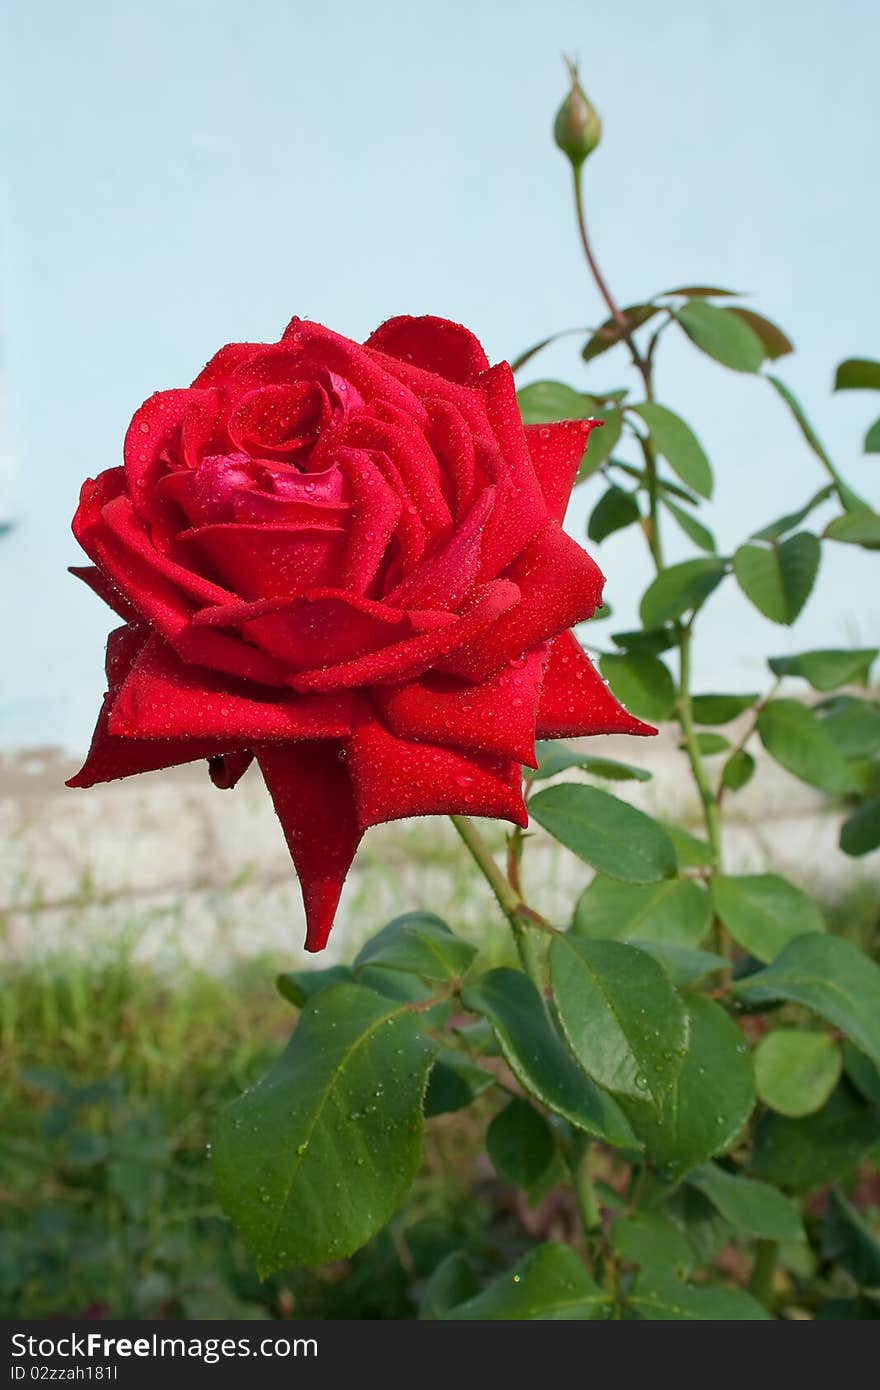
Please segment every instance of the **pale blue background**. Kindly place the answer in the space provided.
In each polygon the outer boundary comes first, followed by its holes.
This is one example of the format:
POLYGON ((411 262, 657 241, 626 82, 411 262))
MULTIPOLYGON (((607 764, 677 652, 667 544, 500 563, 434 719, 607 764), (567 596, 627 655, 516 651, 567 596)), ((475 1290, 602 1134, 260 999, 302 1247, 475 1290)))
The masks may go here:
MULTIPOLYGON (((756 304, 789 329, 800 351, 782 367, 856 487, 878 500, 877 462, 858 453, 879 398, 830 396, 833 365, 845 355, 880 355, 876 287, 878 6, 871 0, 832 4, 770 0, 593 3, 445 0, 444 4, 202 0, 44 2, 10 7, 3 83, 7 145, 3 192, 2 357, 9 405, 1 450, 15 468, 3 502, 20 524, 0 545, 3 652, 0 744, 51 741, 82 749, 102 690, 103 609, 63 568, 78 557, 67 527, 82 477, 117 462, 130 413, 152 389, 186 383, 218 344, 233 338, 275 338, 294 311, 360 338, 391 313, 430 311, 468 322, 496 359, 565 324, 597 322, 601 309, 578 256, 565 164, 550 142, 549 125, 564 88, 560 51, 575 51, 607 131, 588 178, 593 234, 609 279, 624 301, 685 281, 704 279, 753 291, 756 304)), ((717 531, 726 546, 821 483, 817 467, 767 386, 715 367, 684 342, 669 343, 660 368, 660 397, 691 418, 719 468, 717 531)), ((848 548, 827 546, 824 580, 794 632, 764 624, 731 587, 713 600, 698 673, 704 687, 749 686, 764 679, 755 653, 880 639, 876 558, 848 548)), ((640 547, 631 537, 602 547, 609 597, 626 625, 648 577, 640 547)), ((574 346, 551 354, 537 373, 614 386, 627 376, 621 355, 582 375, 574 346)), ((573 505, 570 527, 581 536, 587 498, 573 505)))

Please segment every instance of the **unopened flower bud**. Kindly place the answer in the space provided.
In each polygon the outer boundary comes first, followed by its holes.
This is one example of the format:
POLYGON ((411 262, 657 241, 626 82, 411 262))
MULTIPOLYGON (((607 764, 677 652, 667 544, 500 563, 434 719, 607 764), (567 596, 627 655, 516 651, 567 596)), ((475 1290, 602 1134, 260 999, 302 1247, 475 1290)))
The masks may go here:
POLYGON ((580 83, 577 66, 570 60, 565 59, 571 79, 571 89, 557 112, 553 128, 555 143, 571 162, 577 170, 597 146, 601 137, 601 122, 598 114, 587 97, 580 83))

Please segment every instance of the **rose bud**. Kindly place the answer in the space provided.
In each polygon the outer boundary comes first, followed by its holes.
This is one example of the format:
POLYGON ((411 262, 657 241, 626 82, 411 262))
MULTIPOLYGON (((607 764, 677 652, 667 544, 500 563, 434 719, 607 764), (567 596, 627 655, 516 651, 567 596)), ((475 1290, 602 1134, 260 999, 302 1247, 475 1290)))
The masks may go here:
POLYGON ((500 817, 526 826, 520 765, 535 766, 535 740, 603 733, 654 733, 616 702, 570 631, 600 604, 603 578, 593 560, 561 527, 566 505, 594 420, 523 427, 509 365, 491 366, 473 334, 440 318, 390 319, 361 346, 315 323, 294 319, 278 344, 232 343, 222 348, 188 388, 157 392, 137 411, 126 435, 123 464, 85 482, 73 526, 93 566, 76 571, 123 620, 107 646, 107 692, 85 765, 69 784, 76 788, 204 758, 214 785, 230 789, 255 760, 274 802, 303 889, 309 951, 325 946, 344 881, 362 836, 373 825, 405 817, 442 814, 500 817))
POLYGON ((557 112, 553 129, 555 143, 568 158, 577 170, 598 145, 601 137, 601 119, 586 95, 580 83, 577 65, 565 58, 571 81, 571 89, 557 112))

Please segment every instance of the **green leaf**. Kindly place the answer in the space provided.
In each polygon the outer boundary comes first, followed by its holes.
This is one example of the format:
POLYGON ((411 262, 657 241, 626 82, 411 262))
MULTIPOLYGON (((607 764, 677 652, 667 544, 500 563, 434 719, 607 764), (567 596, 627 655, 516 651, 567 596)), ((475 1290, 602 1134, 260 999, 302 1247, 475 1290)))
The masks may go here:
POLYGON ((651 780, 652 774, 644 769, 620 761, 586 754, 556 741, 538 741, 535 746, 539 765, 537 769, 526 769, 524 774, 528 780, 541 780, 550 778, 570 769, 578 769, 605 780, 636 780, 642 782, 651 780))
POLYGON ((301 1008, 311 999, 326 988, 339 983, 352 981, 352 973, 349 967, 344 965, 337 965, 323 969, 287 972, 278 975, 275 982, 279 993, 297 1008, 301 1008))
POLYGON ((802 507, 796 511, 785 514, 754 533, 753 539, 774 540, 799 526, 821 503, 829 499, 834 493, 834 484, 827 484, 822 488, 802 507))
POLYGON ((590 330, 581 326, 577 328, 563 329, 546 336, 511 360, 511 370, 515 373, 521 370, 531 360, 548 346, 564 337, 571 336, 580 336, 590 330))
POLYGON ((673 503, 666 495, 662 494, 660 499, 662 504, 673 517, 684 532, 700 549, 714 554, 717 549, 715 538, 711 531, 707 528, 689 512, 673 503))
POLYGON ((824 933, 825 924, 814 901, 789 881, 776 874, 729 876, 717 875, 712 879, 711 890, 715 911, 731 936, 754 957, 764 963, 771 961, 794 939, 808 933, 824 933))
POLYGON ((529 801, 530 816, 558 841, 599 872, 629 883, 652 883, 674 875, 677 867, 673 846, 663 828, 649 816, 606 792, 593 787, 574 784, 559 784, 544 789, 529 801))
MULTIPOLYGON (((727 738, 715 732, 701 732, 696 734, 694 741, 698 752, 702 757, 714 756, 726 751, 731 747, 727 738)), ((683 743, 679 747, 686 748, 687 744, 683 743)))
POLYGON ((515 1097, 492 1119, 487 1132, 487 1150, 494 1167, 501 1177, 527 1190, 537 1183, 553 1161, 556 1153, 556 1146, 552 1130, 544 1117, 525 1099, 515 1097))
POLYGON ((454 934, 440 918, 425 912, 412 912, 394 919, 364 945, 355 959, 354 970, 367 966, 378 966, 415 975, 426 981, 445 983, 458 979, 465 973, 477 954, 476 947, 454 934))
POLYGON ((858 776, 838 751, 823 724, 810 709, 791 699, 778 699, 767 704, 758 716, 757 729, 766 750, 783 767, 801 780, 829 792, 840 793, 857 791, 861 787, 858 776))
POLYGON ((802 610, 813 588, 821 557, 820 541, 811 533, 803 531, 784 539, 761 543, 747 542, 735 552, 733 560, 734 572, 742 592, 764 616, 777 623, 791 625, 802 610))
POLYGON ((751 780, 756 768, 756 763, 754 757, 744 750, 736 750, 726 761, 722 770, 721 779, 722 785, 729 790, 734 792, 739 790, 751 780))
POLYGON ((346 1256, 365 1243, 392 1215, 417 1171, 421 1155, 422 1097, 433 1052, 419 1015, 358 985, 340 984, 326 990, 306 1005, 286 1050, 266 1075, 222 1112, 214 1137, 212 1167, 220 1201, 256 1260, 262 1275, 285 1266, 314 1264, 346 1256))
POLYGON ((562 936, 554 938, 550 952, 551 983, 559 1019, 570 1046, 581 1066, 598 1084, 615 1093, 639 1099, 649 1097, 660 1111, 682 1065, 687 1048, 687 1021, 683 1007, 662 967, 648 954, 621 942, 562 936))
POLYGON ((531 1251, 508 1272, 498 1277, 478 1294, 440 1315, 449 1320, 587 1320, 606 1318, 610 1301, 589 1276, 579 1258, 570 1247, 555 1243, 546 1243, 531 1251))
POLYGON ((612 639, 617 646, 628 652, 637 652, 655 656, 676 647, 678 639, 675 630, 672 626, 663 626, 653 629, 640 629, 633 631, 620 632, 612 634, 612 639))
POLYGON ((759 1303, 743 1290, 683 1283, 655 1268, 650 1268, 641 1275, 634 1290, 627 1296, 627 1305, 645 1320, 769 1320, 769 1315, 759 1303))
POLYGON ((751 1006, 780 1001, 800 1004, 821 1016, 848 1036, 875 1064, 880 1065, 880 967, 846 938, 824 934, 814 933, 793 940, 770 966, 733 984, 733 991, 741 1001, 751 1006))
MULTIPOLYGON (((662 495, 668 495, 684 501, 688 506, 695 507, 699 505, 699 499, 695 493, 669 478, 664 476, 657 476, 656 483, 662 495)), ((647 489, 649 481, 647 471, 615 457, 610 462, 610 466, 636 480, 642 489, 647 489)))
POLYGON ((700 285, 696 286, 687 286, 661 292, 656 298, 662 298, 676 296, 689 299, 710 298, 740 298, 742 292, 734 291, 720 287, 700 285))
POLYGON ((595 473, 609 458, 620 439, 623 423, 623 412, 614 406, 601 410, 601 416, 604 421, 603 428, 593 430, 588 439, 587 448, 576 478, 578 483, 595 473))
POLYGON ((880 847, 880 799, 874 799, 864 804, 844 822, 841 828, 839 843, 842 851, 853 857, 860 857, 880 847))
POLYGON ((872 665, 880 653, 877 648, 865 649, 823 649, 787 656, 769 658, 768 665, 777 676, 801 676, 817 691, 830 691, 842 685, 856 683, 867 686, 872 665))
POLYGON ((866 434, 863 447, 866 453, 880 453, 880 419, 879 417, 869 429, 866 434))
POLYGON ((726 571, 726 561, 717 557, 703 557, 682 562, 662 570, 646 590, 640 605, 640 617, 645 627, 656 627, 680 617, 690 610, 700 607, 722 580, 726 571))
POLYGON ((876 702, 847 695, 841 695, 816 707, 816 711, 820 716, 822 729, 831 740, 838 753, 846 759, 870 758, 880 752, 880 706, 876 702))
POLYGON ((730 1146, 747 1120, 755 1100, 752 1062, 741 1032, 719 1005, 696 995, 689 1000, 690 1030, 687 1056, 660 1118, 645 1102, 623 1100, 622 1105, 638 1137, 644 1142, 648 1158, 673 1178, 681 1176, 730 1146))
POLYGON ((576 905, 573 928, 578 935, 595 939, 647 942, 693 947, 704 937, 711 923, 712 907, 707 890, 691 880, 672 878, 650 885, 632 885, 599 875, 588 886, 576 905))
POLYGON ((753 706, 759 697, 755 694, 703 694, 692 697, 692 714, 695 723, 699 725, 716 725, 728 723, 753 706))
POLYGON ((438 1320, 457 1305, 469 1299, 479 1291, 479 1285, 470 1263, 461 1251, 454 1251, 445 1257, 428 1278, 419 1308, 418 1320, 438 1320))
POLYGON ((765 357, 770 360, 775 360, 794 351, 794 345, 780 327, 770 320, 752 310, 739 306, 731 306, 729 311, 743 320, 753 331, 762 343, 765 357))
POLYGON ((834 390, 862 389, 880 390, 880 362, 870 359, 851 358, 844 361, 838 365, 835 377, 834 390))
POLYGON ((834 1039, 825 1033, 794 1029, 781 1029, 765 1035, 754 1053, 754 1060, 758 1097, 772 1110, 792 1118, 799 1118, 816 1112, 827 1102, 839 1080, 842 1067, 841 1051, 834 1039))
POLYGON ((761 340, 751 327, 730 309, 722 308, 694 299, 673 312, 692 343, 726 367, 745 372, 757 372, 766 354, 761 340))
POLYGON ((839 1192, 831 1191, 826 1209, 822 1243, 823 1255, 828 1259, 842 1266, 861 1287, 875 1289, 880 1288, 880 1242, 855 1208, 839 1192))
POLYGON ((839 1086, 824 1109, 802 1119, 790 1119, 766 1110, 759 1115, 753 1131, 753 1148, 750 1166, 753 1175, 776 1186, 799 1192, 806 1192, 835 1180, 850 1170, 878 1140, 878 1113, 860 1101, 844 1086, 839 1086))
POLYGON ((844 543, 860 545, 868 549, 880 548, 880 515, 865 506, 849 512, 832 520, 826 527, 823 535, 827 539, 844 543))
POLYGON ((673 843, 680 868, 697 867, 705 867, 713 864, 714 858, 712 848, 704 839, 698 838, 674 823, 662 822, 673 843))
POLYGON ((617 1147, 632 1147, 636 1141, 620 1107, 596 1086, 574 1061, 554 1025, 536 986, 520 971, 502 967, 491 971, 463 992, 462 1001, 467 1009, 482 1014, 490 1020, 509 1066, 524 1088, 540 1102, 578 1128, 617 1147))
POLYGON ((864 1053, 847 1040, 843 1045, 843 1064, 848 1078, 864 1098, 873 1105, 880 1106, 880 1071, 864 1053))
POLYGON ((451 1049, 441 1049, 430 1073, 424 1104, 424 1113, 426 1117, 455 1112, 466 1107, 495 1082, 495 1078, 480 1067, 469 1056, 451 1049))
POLYGON ((608 682, 615 696, 627 709, 638 717, 650 720, 663 720, 670 715, 675 704, 676 695, 673 677, 665 665, 657 656, 644 651, 632 650, 622 654, 603 655, 599 661, 600 672, 608 682))
POLYGON ((787 385, 771 373, 765 377, 788 407, 806 442, 816 455, 831 472, 835 472, 833 463, 799 402, 787 385))
MULTIPOLYGON (((590 361, 607 351, 621 341, 624 336, 618 321, 613 317, 606 320, 589 338, 580 353, 584 361, 590 361)), ((648 303, 626 306, 622 311, 626 320, 629 331, 633 332, 661 312, 660 306, 648 303)))
POLYGON ((683 1183, 674 1189, 664 1203, 664 1209, 683 1232, 695 1254, 697 1264, 711 1266, 722 1249, 729 1245, 734 1238, 734 1232, 715 1207, 696 1189, 683 1183))
POLYGON ((649 953, 662 964, 673 984, 679 987, 690 985, 702 980, 714 972, 727 968, 728 963, 724 957, 711 952, 689 947, 657 941, 643 941, 633 938, 632 944, 649 953))
POLYGON ((789 1242, 797 1242, 805 1239, 799 1208, 775 1188, 757 1180, 732 1174, 712 1162, 690 1173, 685 1181, 700 1190, 737 1232, 760 1239, 789 1242))
POLYGON ((516 394, 524 424, 540 424, 569 419, 582 419, 591 417, 595 412, 595 402, 592 398, 559 381, 543 380, 522 387, 516 394))
POLYGON ((640 513, 635 494, 612 484, 597 502, 589 518, 587 529, 587 537, 596 542, 600 542, 610 535, 639 521, 640 513))
POLYGON ((687 423, 667 407, 651 402, 647 402, 633 407, 648 428, 652 442, 657 452, 664 456, 673 470, 686 485, 705 498, 712 497, 713 479, 710 463, 699 441, 687 423))
POLYGON ((696 1262, 694 1252, 685 1236, 674 1222, 664 1211, 655 1210, 639 1210, 634 1216, 620 1218, 614 1222, 611 1232, 612 1246, 620 1258, 644 1268, 657 1268, 666 1273, 671 1271, 680 1277, 687 1277, 696 1262))

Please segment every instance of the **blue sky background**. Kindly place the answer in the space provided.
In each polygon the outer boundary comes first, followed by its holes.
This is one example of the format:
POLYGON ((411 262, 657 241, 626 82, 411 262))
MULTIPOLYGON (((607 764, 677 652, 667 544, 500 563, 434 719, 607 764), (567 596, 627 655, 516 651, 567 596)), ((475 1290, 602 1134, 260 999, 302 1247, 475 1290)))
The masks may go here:
MULTIPOLYGON (((837 4, 775 0, 597 3, 448 0, 441 4, 225 0, 86 0, 76 5, 47 0, 6 9, 4 120, 1 354, 7 401, 0 452, 1 505, 17 517, 17 531, 0 543, 0 621, 3 633, 0 745, 47 742, 83 749, 100 699, 106 612, 63 568, 78 558, 68 527, 82 477, 118 462, 125 427, 136 405, 156 388, 185 384, 222 341, 275 338, 295 311, 360 339, 390 314, 432 312, 469 323, 497 360, 559 326, 600 321, 601 307, 578 256, 565 165, 548 132, 564 87, 560 51, 575 52, 606 127, 602 147, 587 168, 592 234, 608 277, 622 301, 700 279, 744 289, 794 337, 799 353, 781 365, 838 460, 864 495, 880 500, 876 460, 859 456, 862 434, 877 412, 877 397, 830 395, 834 364, 847 355, 880 356, 876 277, 878 208, 876 71, 880 10, 871 0, 837 4)), ((723 547, 819 487, 822 477, 779 402, 762 382, 723 371, 670 333, 659 371, 659 397, 693 422, 720 475, 714 522, 723 547)), ((876 558, 850 547, 826 546, 820 584, 794 631, 764 623, 730 585, 711 601, 696 675, 705 689, 748 688, 764 680, 758 654, 880 639, 876 558)), ((649 575, 636 536, 608 541, 599 554, 621 625, 628 625, 649 575)), ((586 375, 573 344, 550 353, 534 375, 558 375, 585 386, 615 386, 628 379, 623 355, 607 356, 586 375)), ((580 536, 595 490, 572 504, 569 527, 580 536)))

